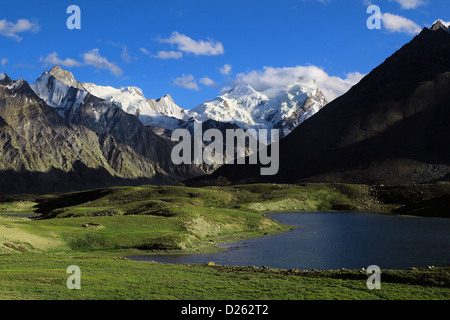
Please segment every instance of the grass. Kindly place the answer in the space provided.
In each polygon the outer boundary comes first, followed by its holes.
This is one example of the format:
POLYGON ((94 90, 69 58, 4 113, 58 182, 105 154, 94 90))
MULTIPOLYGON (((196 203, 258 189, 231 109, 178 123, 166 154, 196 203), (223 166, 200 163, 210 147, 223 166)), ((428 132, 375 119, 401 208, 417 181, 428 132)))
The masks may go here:
POLYGON ((32 212, 37 204, 36 202, 28 201, 24 200, 26 201, 19 200, 21 201, 14 201, 4 202, 0 203, 0 212, 23 213, 26 212, 32 212))
MULTIPOLYGON (((64 194, 38 195, 18 195, 0 198, 0 299, 247 299, 446 299, 450 297, 449 268, 438 268, 431 270, 383 271, 383 290, 369 291, 365 284, 368 276, 358 271, 303 272, 219 266, 185 265, 171 265, 123 260, 124 255, 141 254, 143 250, 159 253, 200 253, 218 251, 216 244, 283 232, 291 229, 267 217, 266 212, 332 211, 339 210, 432 215, 434 207, 445 208, 445 195, 450 193, 450 184, 396 187, 330 184, 280 185, 270 184, 197 188, 181 186, 159 186, 121 187, 64 194), (83 273, 83 291, 69 291, 65 286, 67 267, 72 264, 79 265, 83 273), (40 219, 27 219, 25 213, 43 213, 40 219)), ((438 214, 446 216, 442 209, 438 214)))
POLYGON ((284 300, 375 300, 384 299, 407 300, 425 300, 446 299, 450 298, 449 268, 438 268, 431 270, 395 271, 382 271, 382 290, 368 290, 366 285, 367 275, 359 271, 300 272, 295 270, 267 270, 259 268, 197 265, 171 265, 148 262, 134 262, 112 255, 103 255, 81 254, 70 256, 29 254, 4 256, 1 260, 0 283, 0 297, 6 297, 10 299, 71 300, 116 300, 284 300), (68 290, 66 286, 68 275, 66 271, 69 265, 79 265, 81 272, 81 290, 68 290))

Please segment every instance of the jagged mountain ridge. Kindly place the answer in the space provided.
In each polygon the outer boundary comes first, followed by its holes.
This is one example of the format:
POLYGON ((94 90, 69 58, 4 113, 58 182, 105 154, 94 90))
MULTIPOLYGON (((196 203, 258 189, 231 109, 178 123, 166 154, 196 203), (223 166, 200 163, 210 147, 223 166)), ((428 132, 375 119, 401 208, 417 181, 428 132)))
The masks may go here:
MULTIPOLYGON (((204 130, 210 128, 231 127, 225 123, 234 125, 245 130, 252 129, 281 129, 281 137, 286 136, 302 122, 317 113, 327 102, 320 90, 314 82, 297 82, 292 84, 275 96, 270 98, 254 89, 248 84, 238 85, 228 92, 214 99, 189 110, 184 109, 176 104, 169 94, 159 99, 148 99, 143 95, 142 90, 136 87, 125 87, 120 89, 77 81, 71 73, 56 66, 48 72, 45 72, 32 86, 39 96, 58 109, 65 108, 65 102, 60 99, 66 93, 60 94, 57 86, 48 91, 47 78, 52 76, 58 80, 63 86, 77 89, 81 92, 85 92, 104 100, 117 106, 127 113, 137 116, 145 126, 157 127, 171 131, 180 128, 187 128, 192 130, 194 122, 205 122, 204 130)), ((78 97, 80 103, 84 97, 78 97)))
POLYGON ((58 86, 49 87, 48 83, 48 79, 52 77, 56 79, 59 83, 63 85, 62 91, 64 96, 68 88, 74 88, 78 90, 83 94, 88 93, 120 108, 126 113, 138 116, 144 125, 157 126, 167 129, 173 130, 181 126, 179 120, 185 121, 189 120, 183 109, 175 104, 169 95, 157 100, 150 100, 145 98, 141 90, 136 87, 126 87, 119 89, 106 86, 100 86, 92 83, 80 82, 76 80, 71 72, 62 69, 57 65, 49 71, 44 72, 32 86, 36 93, 50 104, 56 108, 64 108, 64 101, 61 101, 61 94, 58 94, 58 86))

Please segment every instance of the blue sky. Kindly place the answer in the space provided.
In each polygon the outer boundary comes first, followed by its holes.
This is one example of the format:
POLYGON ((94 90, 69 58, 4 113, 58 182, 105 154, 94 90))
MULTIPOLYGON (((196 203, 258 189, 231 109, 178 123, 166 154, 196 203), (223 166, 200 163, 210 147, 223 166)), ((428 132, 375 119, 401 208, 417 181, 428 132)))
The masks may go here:
POLYGON ((159 98, 169 93, 180 106, 189 109, 218 95, 222 89, 243 80, 260 89, 283 84, 298 76, 317 77, 330 99, 340 94, 414 37, 420 28, 428 27, 436 20, 450 21, 443 13, 450 13, 450 1, 430 0, 282 0, 275 1, 247 0, 218 1, 214 0, 114 1, 56 0, 34 1, 24 0, 8 1, 0 0, 0 72, 6 73, 14 79, 23 78, 32 83, 45 71, 57 63, 74 74, 77 80, 116 87, 133 86, 140 87, 147 98, 159 98), (381 29, 368 30, 366 22, 370 15, 366 11, 370 4, 378 5, 382 13, 381 29), (70 15, 66 12, 69 5, 78 5, 81 10, 81 30, 69 30, 65 24, 70 15))

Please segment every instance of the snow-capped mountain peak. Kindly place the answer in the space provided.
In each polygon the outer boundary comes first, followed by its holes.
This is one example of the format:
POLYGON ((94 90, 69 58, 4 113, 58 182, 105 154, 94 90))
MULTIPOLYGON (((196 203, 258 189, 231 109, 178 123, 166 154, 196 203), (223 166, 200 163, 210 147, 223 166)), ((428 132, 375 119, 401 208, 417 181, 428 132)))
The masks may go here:
POLYGON ((72 73, 68 71, 64 70, 57 65, 51 69, 48 73, 54 77, 62 84, 69 87, 73 87, 82 90, 83 88, 82 84, 76 80, 72 73))
POLYGON ((299 81, 289 85, 283 89, 272 90, 270 96, 262 92, 257 91, 249 84, 241 83, 224 94, 189 111, 194 117, 202 120, 208 118, 221 122, 228 122, 236 124, 242 128, 247 129, 282 129, 282 137, 288 134, 298 125, 319 111, 327 102, 324 96, 314 81, 305 82, 299 81))
POLYGON ((250 96, 257 95, 262 95, 247 83, 243 83, 238 85, 234 87, 225 94, 228 98, 233 99, 237 99, 250 96))
POLYGON ((126 112, 132 114, 136 114, 137 110, 145 108, 146 100, 139 88, 131 87, 126 87, 119 89, 109 86, 101 86, 91 83, 82 83, 84 90, 97 97, 105 100, 114 104, 119 107, 126 112))
POLYGON ((257 91, 248 84, 239 84, 239 85, 212 100, 205 103, 190 110, 189 114, 203 122, 204 120, 211 119, 220 122, 226 122, 233 123, 245 129, 254 128, 261 128, 261 126, 255 118, 253 113, 258 111, 261 107, 269 101, 269 98, 265 95, 257 91))
POLYGON ((162 114, 182 120, 187 120, 188 116, 186 115, 185 110, 177 105, 176 105, 174 101, 170 95, 165 95, 165 96, 157 100, 151 99, 147 100, 147 101, 153 110, 162 114))
POLYGON ((57 69, 53 68, 50 72, 45 72, 40 76, 36 82, 30 85, 33 91, 50 106, 58 110, 59 114, 64 117, 66 112, 69 110, 76 113, 88 93, 79 89, 80 85, 71 75, 71 73, 62 73, 57 69), (52 71, 57 71, 58 78, 54 76, 55 72, 52 71), (66 84, 68 83, 72 83, 73 87, 66 84), (60 75, 62 79, 59 79, 60 75))

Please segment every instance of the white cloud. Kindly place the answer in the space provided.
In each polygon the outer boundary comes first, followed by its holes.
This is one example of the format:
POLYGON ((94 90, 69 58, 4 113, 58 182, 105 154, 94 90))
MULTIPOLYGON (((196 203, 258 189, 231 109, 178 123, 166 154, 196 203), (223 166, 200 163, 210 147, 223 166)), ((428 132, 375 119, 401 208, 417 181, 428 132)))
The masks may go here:
POLYGON ((315 81, 319 88, 324 94, 328 101, 331 101, 348 91, 354 85, 360 81, 364 75, 358 72, 348 73, 345 79, 328 75, 325 71, 318 67, 314 66, 297 66, 295 67, 286 67, 282 68, 266 67, 262 70, 258 71, 253 71, 238 74, 235 80, 236 84, 240 82, 247 83, 257 90, 264 93, 269 96, 273 96, 291 84, 298 81, 315 81))
POLYGON ((176 85, 183 88, 191 90, 195 90, 198 91, 199 89, 198 85, 193 75, 184 75, 184 74, 180 77, 177 78, 172 82, 176 85))
POLYGON ((205 55, 209 56, 214 55, 220 55, 224 53, 224 49, 222 43, 214 40, 203 41, 205 40, 196 41, 185 35, 179 33, 175 31, 168 39, 158 39, 159 42, 172 44, 177 46, 178 50, 183 52, 190 53, 197 55, 205 55))
POLYGON ((214 86, 219 87, 219 85, 214 81, 208 77, 204 77, 200 79, 199 78, 199 82, 205 86, 214 86))
POLYGON ((128 51, 128 47, 125 45, 123 46, 122 47, 122 51, 121 56, 122 60, 126 63, 130 63, 132 59, 132 58, 129 53, 128 51))
POLYGON ((140 51, 149 56, 151 56, 151 54, 148 50, 144 48, 140 48, 140 51))
POLYGON ((39 25, 26 19, 19 19, 16 23, 10 22, 4 19, 0 21, 0 34, 14 39, 19 42, 23 39, 19 36, 16 34, 30 31, 31 32, 38 32, 39 30, 39 25))
POLYGON ((179 51, 159 51, 157 55, 155 55, 151 54, 148 50, 144 48, 140 48, 140 51, 152 58, 165 59, 179 59, 183 57, 183 53, 179 51))
POLYGON ((1 63, 2 68, 4 68, 8 61, 8 59, 4 58, 2 58, 1 63))
POLYGON ((221 68, 220 69, 220 73, 224 75, 229 75, 231 74, 232 66, 230 64, 226 64, 221 68))
POLYGON ((121 59, 126 63, 131 63, 132 60, 137 58, 133 58, 130 54, 128 50, 128 48, 126 44, 109 41, 107 43, 113 46, 121 48, 121 59))
POLYGON ((219 92, 219 95, 222 95, 228 92, 234 88, 231 86, 224 86, 226 87, 222 87, 219 92))
POLYGON ((422 28, 413 21, 401 16, 388 13, 384 13, 382 16, 382 21, 385 28, 391 32, 396 32, 405 33, 413 35, 421 32, 422 28))
POLYGON ((344 81, 348 82, 347 83, 352 85, 352 86, 358 83, 365 75, 358 72, 352 72, 347 74, 346 73, 346 78, 344 81))
POLYGON ((64 59, 60 59, 58 53, 54 52, 49 54, 45 57, 41 57, 40 61, 44 63, 45 66, 52 66, 57 65, 67 67, 69 68, 72 67, 91 66, 97 69, 106 69, 113 73, 114 75, 119 76, 123 73, 121 69, 113 63, 109 62, 106 58, 101 56, 98 49, 94 49, 81 55, 83 58, 82 62, 69 58, 64 59))
POLYGON ((40 61, 45 63, 45 66, 52 66, 57 65, 67 67, 78 67, 82 65, 82 63, 72 59, 68 58, 67 58, 63 60, 58 57, 58 52, 54 52, 49 54, 45 57, 41 57, 40 61))
POLYGON ((183 53, 178 51, 159 51, 157 55, 152 57, 163 59, 179 59, 183 57, 183 53))
POLYGON ((106 69, 110 71, 112 73, 117 76, 123 75, 123 71, 117 66, 113 63, 109 62, 106 58, 100 55, 99 50, 100 49, 94 49, 84 54, 83 53, 84 64, 87 65, 92 66, 98 69, 106 69))
POLYGON ((419 6, 423 6, 427 4, 426 3, 424 0, 389 0, 390 2, 394 1, 401 5, 401 8, 404 9, 415 9, 419 7, 419 6))

